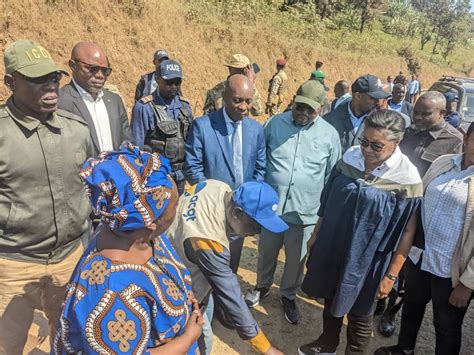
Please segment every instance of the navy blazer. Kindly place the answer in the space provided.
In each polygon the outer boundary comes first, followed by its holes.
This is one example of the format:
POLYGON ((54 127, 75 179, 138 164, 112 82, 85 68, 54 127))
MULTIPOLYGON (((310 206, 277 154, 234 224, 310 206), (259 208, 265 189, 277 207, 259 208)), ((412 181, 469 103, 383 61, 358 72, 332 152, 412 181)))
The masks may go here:
MULTIPOLYGON (((190 184, 195 184, 206 179, 215 179, 227 183, 232 189, 236 188, 233 168, 232 147, 229 141, 229 134, 222 109, 207 115, 194 119, 185 147, 186 154, 184 172, 186 178, 190 184)), ((266 167, 266 149, 263 126, 249 117, 244 117, 242 125, 242 145, 244 181, 256 180, 263 181, 266 167)))

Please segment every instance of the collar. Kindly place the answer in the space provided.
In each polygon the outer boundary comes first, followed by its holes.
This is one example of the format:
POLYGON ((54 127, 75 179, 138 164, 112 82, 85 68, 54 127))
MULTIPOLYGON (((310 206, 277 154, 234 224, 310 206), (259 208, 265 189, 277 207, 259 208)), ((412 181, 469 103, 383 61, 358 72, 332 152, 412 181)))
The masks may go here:
POLYGON ((351 109, 351 104, 352 100, 348 101, 348 112, 351 118, 357 120, 361 120, 365 118, 366 116, 366 114, 364 114, 359 117, 355 116, 355 115, 351 109))
MULTIPOLYGON (((361 171, 365 171, 364 157, 361 150, 360 146, 353 146, 345 153, 343 158, 344 162, 355 167, 356 168, 361 171)), ((393 154, 384 162, 373 170, 374 172, 377 170, 381 170, 385 168, 391 169, 396 166, 397 163, 402 159, 403 155, 399 147, 397 146, 393 154)))
POLYGON ((397 107, 401 107, 403 103, 403 101, 402 101, 399 103, 398 104, 393 102, 394 101, 390 100, 389 103, 390 106, 397 107))
POLYGON ((169 109, 178 109, 182 107, 181 99, 180 101, 179 99, 179 95, 174 96, 172 99, 168 100, 160 96, 159 90, 158 86, 155 91, 152 94, 155 103, 160 104, 165 106, 169 109))
POLYGON ((243 120, 235 121, 233 121, 227 113, 225 107, 223 109, 224 121, 225 119, 226 124, 230 124, 234 125, 235 123, 240 124, 241 124, 243 120))
POLYGON ((397 146, 395 149, 395 150, 391 156, 383 163, 379 166, 382 167, 386 166, 389 168, 393 168, 396 164, 402 157, 402 153, 399 147, 397 146))
MULTIPOLYGON (((15 105, 13 101, 12 95, 6 102, 6 107, 10 114, 12 118, 22 126, 28 130, 31 131, 35 130, 41 124, 40 120, 34 117, 26 115, 15 105)), ((44 122, 44 124, 58 129, 63 128, 55 112, 53 112, 50 119, 44 122)))
POLYGON ((433 127, 428 130, 428 132, 435 140, 438 139, 438 138, 444 130, 446 126, 448 123, 443 120, 443 121, 440 125, 436 126, 433 127))
POLYGON ((103 96, 103 90, 100 90, 97 96, 97 98, 95 101, 92 96, 89 92, 88 92, 82 87, 72 78, 73 79, 71 79, 78 91, 80 95, 83 99, 85 98, 90 101, 95 102, 97 102, 101 100, 103 96))
POLYGON ((341 100, 351 97, 351 94, 350 93, 346 93, 342 95, 338 98, 337 99, 337 100, 341 100))

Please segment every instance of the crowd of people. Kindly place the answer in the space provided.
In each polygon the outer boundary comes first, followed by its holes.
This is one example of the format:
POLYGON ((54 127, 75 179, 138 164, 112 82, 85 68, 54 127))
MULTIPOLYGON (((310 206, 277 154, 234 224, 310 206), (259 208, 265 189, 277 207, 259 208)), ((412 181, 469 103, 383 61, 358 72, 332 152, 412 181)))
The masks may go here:
POLYGON ((401 73, 384 81, 368 73, 351 82, 340 80, 334 86, 335 99, 330 103, 321 60, 293 96, 287 90, 286 57, 276 59, 276 70, 269 83, 266 103, 254 85, 259 67, 243 54, 235 54, 225 63, 230 75, 206 93, 203 116, 193 117, 191 106, 180 94, 184 68, 162 48, 153 55, 154 70, 139 79, 130 121, 120 95, 104 87, 112 70, 106 54, 96 42, 78 42, 72 49, 68 64, 72 79, 60 89, 60 80, 70 73, 57 65, 44 47, 28 39, 10 43, 4 50, 5 84, 12 93, 0 110, 0 354, 22 354, 36 310, 44 311, 50 326, 51 351, 55 354, 97 353, 212 354, 213 318, 234 331, 258 353, 280 355, 251 313, 271 291, 280 250, 284 247, 285 261, 279 287, 280 302, 286 321, 296 326, 301 318, 296 295, 300 291, 324 304, 321 334, 305 345, 298 339, 291 340, 299 354, 337 354, 344 317, 348 318, 346 354, 367 354, 374 327, 385 336, 394 335, 396 313, 402 309, 397 345, 375 349, 375 355, 413 355, 427 303, 432 301, 437 355, 460 353, 463 320, 474 293, 474 123, 465 133, 458 130, 460 118, 455 111, 456 96, 451 92, 422 91, 415 75, 408 81, 401 73), (244 296, 237 275, 245 236, 258 236, 257 280, 254 288, 244 296), (251 117, 265 114, 270 116, 263 125, 251 117), (374 315, 382 315, 379 324, 374 324, 374 315))

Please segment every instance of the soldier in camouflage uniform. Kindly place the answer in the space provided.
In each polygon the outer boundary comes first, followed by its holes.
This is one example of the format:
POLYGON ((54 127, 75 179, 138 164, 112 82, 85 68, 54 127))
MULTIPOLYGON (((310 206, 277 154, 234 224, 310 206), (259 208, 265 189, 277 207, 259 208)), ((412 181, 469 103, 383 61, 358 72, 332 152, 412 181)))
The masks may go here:
POLYGON ((272 116, 280 113, 280 106, 283 102, 286 89, 287 76, 284 70, 286 63, 285 58, 279 58, 276 62, 277 73, 273 76, 269 83, 268 96, 266 107, 266 114, 270 114, 272 116))
MULTIPOLYGON (((253 83, 255 80, 255 73, 248 57, 241 54, 235 54, 228 63, 224 64, 229 70, 229 76, 236 74, 241 74, 246 75, 253 83)), ((207 91, 205 103, 203 109, 204 115, 214 112, 223 107, 223 100, 222 95, 225 88, 226 80, 218 84, 214 87, 207 91)), ((259 116, 263 114, 264 110, 261 96, 256 87, 254 85, 254 94, 252 102, 252 107, 250 111, 252 116, 259 116)))

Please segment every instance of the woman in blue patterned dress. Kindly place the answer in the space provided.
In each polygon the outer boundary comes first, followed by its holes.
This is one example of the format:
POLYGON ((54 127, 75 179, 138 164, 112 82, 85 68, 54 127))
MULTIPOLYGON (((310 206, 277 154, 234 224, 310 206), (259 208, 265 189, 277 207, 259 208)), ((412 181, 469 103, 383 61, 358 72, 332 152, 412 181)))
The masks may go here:
POLYGON ((94 239, 76 267, 67 289, 58 331, 54 343, 53 354, 80 353, 117 354, 121 353, 150 354, 170 353, 175 354, 194 354, 196 350, 196 341, 201 334, 203 321, 192 292, 190 274, 176 253, 164 232, 172 222, 175 216, 178 196, 175 185, 169 175, 171 168, 168 160, 159 155, 143 152, 129 143, 124 143, 119 151, 102 153, 98 159, 90 159, 84 166, 80 174, 83 180, 94 212, 102 219, 94 239))
POLYGON ((316 341, 299 347, 299 354, 336 354, 343 317, 348 315, 347 343, 346 354, 366 354, 372 331, 373 310, 376 299, 386 297, 391 290, 411 247, 417 223, 417 212, 422 198, 422 182, 416 168, 400 150, 398 146, 405 132, 405 122, 401 115, 394 111, 380 110, 371 114, 365 119, 363 132, 359 138, 360 146, 351 147, 337 164, 322 192, 319 219, 308 245, 309 256, 307 264, 307 272, 301 289, 312 297, 324 299, 323 332, 316 341))

